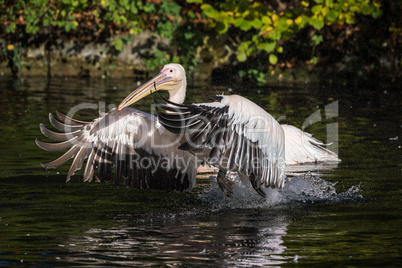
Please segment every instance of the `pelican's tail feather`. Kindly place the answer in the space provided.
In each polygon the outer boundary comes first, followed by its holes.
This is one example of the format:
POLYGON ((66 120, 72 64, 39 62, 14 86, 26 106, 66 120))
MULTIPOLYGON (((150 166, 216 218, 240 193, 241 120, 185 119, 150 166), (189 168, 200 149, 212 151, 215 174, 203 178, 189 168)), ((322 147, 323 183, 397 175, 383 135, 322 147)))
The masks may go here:
POLYGON ((284 131, 285 135, 285 159, 286 165, 302 164, 307 163, 332 162, 338 162, 342 161, 339 159, 337 154, 328 149, 324 147, 326 144, 312 137, 312 134, 302 131, 302 130, 290 125, 281 125, 284 131))

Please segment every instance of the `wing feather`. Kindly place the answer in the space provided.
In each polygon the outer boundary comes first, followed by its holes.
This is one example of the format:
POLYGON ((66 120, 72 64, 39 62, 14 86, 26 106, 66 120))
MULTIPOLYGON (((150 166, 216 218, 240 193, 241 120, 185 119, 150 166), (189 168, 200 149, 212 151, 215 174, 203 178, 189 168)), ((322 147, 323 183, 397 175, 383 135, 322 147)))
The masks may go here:
POLYGON ((56 119, 53 115, 53 114, 50 113, 49 116, 49 120, 53 127, 54 127, 60 131, 67 132, 72 132, 78 130, 80 130, 84 127, 81 125, 69 125, 62 123, 56 119))
POLYGON ((58 111, 56 111, 56 113, 60 120, 67 124, 74 125, 82 126, 85 125, 89 124, 90 122, 78 120, 70 117, 66 115, 65 114, 58 111))
POLYGON ((179 149, 193 151, 204 149, 205 158, 207 163, 219 166, 222 162, 226 164, 224 168, 231 171, 237 171, 248 176, 258 192, 261 186, 268 187, 283 187, 285 177, 284 170, 284 136, 282 128, 272 116, 250 101, 239 96, 217 96, 213 99, 221 102, 189 105, 175 105, 172 101, 165 105, 155 101, 157 108, 157 114, 161 124, 165 126, 167 130, 183 134, 193 133, 190 138, 180 145, 179 149), (158 108, 165 109, 167 113, 162 113, 158 108))
POLYGON ((82 130, 78 130, 74 132, 64 133, 55 132, 49 129, 42 124, 40 124, 40 129, 42 133, 43 134, 48 138, 55 141, 65 141, 75 136, 79 135, 79 132, 82 130))
POLYGON ((120 111, 115 109, 90 122, 80 121, 57 111, 58 120, 50 113, 49 118, 50 124, 61 132, 55 132, 40 124, 41 132, 47 137, 58 142, 52 143, 36 140, 37 145, 43 149, 51 151, 59 151, 68 150, 55 160, 41 165, 47 168, 54 168, 61 165, 70 159, 74 158, 67 175, 67 181, 79 170, 85 165, 83 176, 84 181, 92 181, 93 177, 98 181, 109 181, 113 179, 117 185, 122 178, 127 186, 168 191, 179 190, 190 190, 194 187, 197 165, 193 153, 181 151, 177 148, 179 140, 176 135, 166 131, 164 127, 160 125, 155 117, 131 108, 125 108, 120 111), (144 167, 143 159, 150 160, 150 165, 144 167), (180 163, 184 158, 188 162, 184 164, 180 163), (163 161, 170 163, 163 165, 163 161))

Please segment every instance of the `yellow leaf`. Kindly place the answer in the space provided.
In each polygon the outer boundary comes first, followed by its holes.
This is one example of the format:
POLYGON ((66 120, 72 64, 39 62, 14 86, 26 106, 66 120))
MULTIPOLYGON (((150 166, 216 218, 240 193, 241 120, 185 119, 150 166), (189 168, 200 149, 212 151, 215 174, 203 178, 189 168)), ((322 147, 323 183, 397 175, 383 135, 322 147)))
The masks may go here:
POLYGON ((288 24, 289 26, 293 24, 293 20, 289 19, 286 19, 287 26, 288 24))
POLYGON ((8 44, 7 46, 7 50, 12 51, 10 50, 14 50, 14 48, 13 44, 8 44))
POLYGON ((323 7, 321 10, 321 12, 324 17, 328 14, 330 10, 329 7, 323 7))
POLYGON ((276 14, 273 14, 272 16, 272 20, 275 26, 276 25, 277 25, 279 18, 280 17, 276 14))
POLYGON ((77 27, 78 26, 78 22, 77 21, 73 21, 73 24, 77 27))
POLYGON ((303 6, 308 7, 309 5, 309 3, 305 1, 302 1, 301 3, 303 6))
POLYGON ((302 22, 302 18, 303 17, 299 16, 295 19, 295 23, 298 24, 300 24, 302 22))

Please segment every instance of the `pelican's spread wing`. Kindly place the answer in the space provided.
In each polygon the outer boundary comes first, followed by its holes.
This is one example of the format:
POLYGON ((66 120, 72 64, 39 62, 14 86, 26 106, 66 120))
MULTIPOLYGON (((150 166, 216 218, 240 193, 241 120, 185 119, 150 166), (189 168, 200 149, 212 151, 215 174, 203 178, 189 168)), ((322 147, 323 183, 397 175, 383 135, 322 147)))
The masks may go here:
POLYGON ((258 191, 262 187, 283 187, 285 176, 284 170, 285 166, 284 135, 283 130, 274 118, 254 103, 238 95, 222 96, 213 97, 217 102, 211 103, 188 105, 178 105, 166 100, 168 104, 166 105, 156 102, 156 106, 166 110, 165 114, 156 109, 159 121, 167 130, 177 134, 182 134, 187 136, 186 142, 180 145, 180 149, 196 152, 202 151, 207 155, 206 162, 230 171, 237 171, 248 176, 254 188, 258 191))
POLYGON ((308 163, 333 162, 338 162, 342 161, 339 159, 337 154, 322 146, 326 146, 324 143, 312 137, 312 134, 303 131, 293 126, 289 125, 281 125, 284 131, 285 135, 285 152, 286 165, 290 165, 308 163))
POLYGON ((191 153, 177 149, 179 142, 177 135, 170 133, 163 128, 153 116, 131 108, 125 108, 120 111, 116 109, 105 114, 92 122, 80 121, 58 112, 59 121, 51 113, 49 117, 50 123, 61 132, 54 132, 41 124, 40 128, 43 134, 58 143, 52 143, 36 140, 37 145, 46 151, 59 151, 69 149, 64 154, 54 161, 41 164, 47 168, 54 168, 73 158, 67 177, 67 182, 73 174, 82 167, 85 159, 87 159, 84 174, 84 181, 91 181, 94 175, 98 181, 108 181, 114 177, 115 183, 119 183, 121 178, 125 178, 125 185, 136 188, 165 190, 169 191, 174 190, 191 190, 195 184, 196 168, 195 157, 191 153))

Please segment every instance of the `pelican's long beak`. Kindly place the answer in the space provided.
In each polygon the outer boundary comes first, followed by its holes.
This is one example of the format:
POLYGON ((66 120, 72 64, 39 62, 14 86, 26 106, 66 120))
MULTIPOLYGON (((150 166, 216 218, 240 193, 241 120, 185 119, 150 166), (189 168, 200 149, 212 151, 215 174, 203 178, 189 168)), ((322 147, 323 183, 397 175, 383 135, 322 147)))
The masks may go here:
POLYGON ((163 89, 168 90, 168 87, 164 87, 164 85, 167 85, 171 83, 168 83, 174 81, 173 77, 168 76, 164 73, 160 72, 159 74, 141 86, 135 90, 122 101, 118 107, 118 111, 140 100, 153 92, 157 90, 161 90, 163 89))

